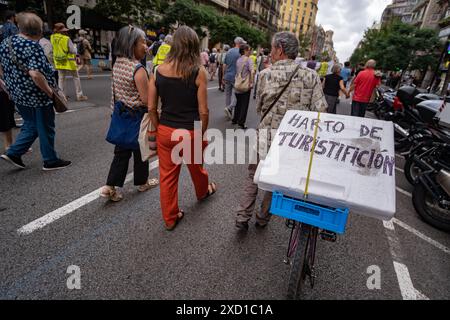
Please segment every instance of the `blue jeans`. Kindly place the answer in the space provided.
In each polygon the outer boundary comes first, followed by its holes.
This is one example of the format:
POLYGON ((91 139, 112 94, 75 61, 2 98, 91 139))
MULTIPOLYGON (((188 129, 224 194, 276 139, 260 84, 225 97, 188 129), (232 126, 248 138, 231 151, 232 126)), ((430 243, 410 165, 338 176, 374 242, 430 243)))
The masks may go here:
POLYGON ((44 162, 49 163, 56 161, 58 158, 54 148, 55 132, 55 114, 53 106, 41 107, 35 108, 16 105, 17 108, 24 121, 20 132, 15 142, 8 150, 7 155, 10 156, 20 157, 27 152, 37 138, 39 138, 41 154, 44 162))

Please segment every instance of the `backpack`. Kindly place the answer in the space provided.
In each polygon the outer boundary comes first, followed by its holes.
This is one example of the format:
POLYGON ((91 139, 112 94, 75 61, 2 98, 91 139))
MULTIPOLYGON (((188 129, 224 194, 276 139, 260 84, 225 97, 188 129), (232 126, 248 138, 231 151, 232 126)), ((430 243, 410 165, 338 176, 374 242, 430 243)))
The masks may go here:
POLYGON ((83 42, 84 42, 83 40, 79 42, 77 48, 78 53, 79 55, 83 55, 85 52, 85 47, 83 42))
POLYGON ((209 58, 209 62, 212 63, 216 63, 216 54, 212 53, 209 58))

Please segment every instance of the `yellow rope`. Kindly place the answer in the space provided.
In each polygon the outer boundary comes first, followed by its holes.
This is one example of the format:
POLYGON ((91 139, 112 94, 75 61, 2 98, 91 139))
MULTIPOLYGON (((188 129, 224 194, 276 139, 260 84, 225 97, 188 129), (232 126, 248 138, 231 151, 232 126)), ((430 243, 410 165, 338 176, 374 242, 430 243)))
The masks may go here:
POLYGON ((312 168, 313 159, 315 151, 317 138, 318 134, 319 125, 320 121, 320 117, 321 113, 319 111, 318 116, 318 117, 315 125, 313 145, 312 146, 311 152, 309 165, 307 178, 305 192, 304 196, 306 200, 308 197, 309 185, 312 168))

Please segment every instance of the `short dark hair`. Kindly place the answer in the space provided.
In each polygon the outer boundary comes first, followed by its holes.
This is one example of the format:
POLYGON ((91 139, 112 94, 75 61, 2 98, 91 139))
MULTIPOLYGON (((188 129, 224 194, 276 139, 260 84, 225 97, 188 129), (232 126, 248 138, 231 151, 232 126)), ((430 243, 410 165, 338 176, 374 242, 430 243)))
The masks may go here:
POLYGON ((9 10, 5 12, 5 20, 7 20, 11 19, 11 18, 16 16, 16 12, 14 11, 9 10))
POLYGON ((345 67, 350 67, 350 62, 346 62, 344 63, 345 67))
POLYGON ((246 53, 244 52, 250 50, 250 46, 247 44, 241 44, 240 47, 239 51, 240 55, 244 55, 246 53))
POLYGON ((263 50, 264 55, 268 56, 270 53, 270 49, 266 48, 263 50))
POLYGON ((316 60, 316 56, 314 54, 312 57, 312 60, 316 60))

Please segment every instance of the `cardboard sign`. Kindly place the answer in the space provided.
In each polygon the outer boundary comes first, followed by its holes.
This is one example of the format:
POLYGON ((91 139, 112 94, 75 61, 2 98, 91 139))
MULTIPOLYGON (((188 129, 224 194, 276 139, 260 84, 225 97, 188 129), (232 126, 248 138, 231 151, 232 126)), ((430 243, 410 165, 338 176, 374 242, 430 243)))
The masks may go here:
POLYGON ((394 131, 392 122, 330 114, 320 114, 320 121, 316 112, 298 111, 293 110, 287 112, 279 128, 266 158, 259 165, 255 180, 261 189, 269 191, 277 191, 294 198, 305 199, 305 190, 308 189, 307 200, 318 204, 341 208, 350 208, 351 212, 384 220, 389 220, 395 215, 396 206, 394 131), (315 149, 311 158, 316 124, 318 125, 315 149))

